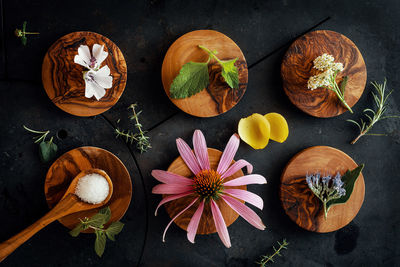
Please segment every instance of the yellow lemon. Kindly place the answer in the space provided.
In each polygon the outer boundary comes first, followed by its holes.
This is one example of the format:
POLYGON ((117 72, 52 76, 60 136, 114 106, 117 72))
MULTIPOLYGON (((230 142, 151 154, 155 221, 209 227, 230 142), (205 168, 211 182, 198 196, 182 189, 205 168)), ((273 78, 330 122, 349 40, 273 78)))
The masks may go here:
POLYGON ((238 128, 238 132, 241 139, 255 149, 262 149, 266 147, 269 141, 270 135, 270 124, 266 118, 262 114, 255 113, 247 118, 242 118, 239 122, 238 128))
POLYGON ((289 132, 288 125, 286 120, 281 114, 275 113, 269 113, 263 116, 268 120, 268 121, 270 125, 270 139, 280 143, 282 143, 287 139, 289 132))

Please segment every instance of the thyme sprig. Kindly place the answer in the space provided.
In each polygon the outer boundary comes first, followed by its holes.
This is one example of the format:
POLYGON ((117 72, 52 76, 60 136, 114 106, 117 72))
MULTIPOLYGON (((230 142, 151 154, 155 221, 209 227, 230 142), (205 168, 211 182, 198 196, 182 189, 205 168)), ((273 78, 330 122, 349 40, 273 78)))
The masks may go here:
POLYGON ((350 143, 355 144, 361 137, 365 135, 376 136, 384 136, 388 134, 384 133, 369 133, 372 127, 379 121, 390 118, 400 118, 400 116, 391 115, 389 116, 383 116, 387 108, 387 100, 393 91, 394 90, 390 91, 386 96, 386 85, 387 81, 385 77, 383 84, 380 84, 376 82, 371 82, 376 91, 376 94, 372 92, 376 107, 376 111, 370 108, 364 109, 364 114, 368 119, 368 121, 364 121, 361 117, 360 122, 349 119, 347 121, 357 125, 360 131, 359 135, 350 143))
POLYGON ((115 129, 116 137, 123 137, 127 143, 134 144, 132 143, 136 142, 136 146, 138 150, 142 153, 147 151, 151 148, 150 137, 146 136, 147 131, 142 130, 142 125, 139 121, 139 116, 142 112, 143 111, 136 112, 136 111, 137 104, 132 104, 127 108, 132 110, 132 114, 129 118, 130 120, 135 122, 134 123, 135 127, 138 132, 136 133, 130 130, 122 130, 118 128, 115 129))
POLYGON ((27 44, 27 36, 25 35, 37 35, 41 33, 37 32, 26 32, 26 29, 27 21, 24 21, 22 26, 22 30, 17 28, 14 33, 19 38, 21 38, 21 41, 24 46, 27 44))
POLYGON ((267 263, 271 262, 275 262, 273 258, 277 255, 281 257, 282 257, 281 250, 283 249, 287 249, 287 246, 290 244, 285 240, 287 239, 283 239, 282 242, 277 242, 279 246, 279 247, 277 250, 273 245, 274 253, 270 255, 265 255, 261 256, 261 258, 259 262, 255 262, 261 266, 259 267, 265 267, 267 263))

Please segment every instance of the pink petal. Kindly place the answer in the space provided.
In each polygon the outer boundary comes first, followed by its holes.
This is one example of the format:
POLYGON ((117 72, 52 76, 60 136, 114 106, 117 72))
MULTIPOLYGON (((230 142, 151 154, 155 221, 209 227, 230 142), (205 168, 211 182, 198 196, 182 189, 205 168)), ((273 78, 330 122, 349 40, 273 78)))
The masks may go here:
POLYGON ((184 209, 180 212, 169 222, 164 231, 162 240, 163 240, 164 243, 165 241, 165 236, 168 229, 174 220, 178 217, 193 205, 198 199, 197 197, 196 199, 195 199, 184 209))
POLYGON ((191 185, 193 184, 193 180, 182 176, 177 174, 172 173, 167 171, 159 170, 153 170, 151 173, 152 176, 159 181, 166 184, 176 184, 187 185, 191 185))
POLYGON ((173 195, 167 196, 162 199, 158 205, 155 211, 155 216, 157 216, 158 209, 164 204, 173 200, 175 200, 189 195, 193 193, 193 191, 189 191, 189 192, 173 195))
POLYGON ((214 222, 219 236, 224 245, 228 248, 230 248, 231 244, 229 235, 225 222, 218 206, 213 199, 212 201, 211 199, 211 209, 213 217, 214 222))
POLYGON ((259 216, 251 209, 239 201, 231 197, 225 195, 221 195, 222 199, 235 211, 248 222, 255 227, 261 230, 265 230, 265 226, 259 216))
POLYGON ((267 183, 266 179, 262 176, 257 174, 251 174, 253 175, 248 175, 237 178, 224 183, 224 186, 238 186, 252 184, 265 184, 267 183))
POLYGON ((242 200, 255 206, 261 210, 263 209, 263 201, 261 197, 251 192, 245 190, 239 189, 225 189, 223 192, 228 194, 232 196, 242 200))
POLYGON ((240 140, 238 134, 233 134, 235 135, 232 135, 228 143, 225 148, 225 149, 220 159, 219 164, 217 170, 217 172, 221 174, 225 172, 231 164, 232 161, 236 153, 239 146, 240 140))
POLYGON ((180 154, 180 155, 188 167, 192 172, 194 175, 198 174, 201 170, 199 166, 198 162, 192 151, 185 141, 180 138, 179 137, 176 141, 177 147, 180 154))
POLYGON ((253 166, 248 162, 242 159, 235 162, 235 163, 231 165, 228 169, 221 177, 224 178, 228 177, 234 174, 241 169, 246 166, 247 166, 247 173, 250 174, 251 174, 253 170, 253 166))
POLYGON ((205 138, 203 134, 200 130, 196 130, 194 133, 193 138, 193 145, 195 153, 197 159, 201 169, 204 170, 210 170, 210 165, 209 160, 207 147, 205 138))
POLYGON ((187 192, 192 190, 193 188, 192 186, 177 184, 159 184, 155 186, 154 186, 152 190, 152 193, 155 194, 178 194, 187 192))
POLYGON ((187 237, 190 242, 193 243, 196 235, 199 223, 203 212, 204 206, 204 199, 199 205, 198 209, 196 211, 192 217, 188 226, 187 231, 187 237))

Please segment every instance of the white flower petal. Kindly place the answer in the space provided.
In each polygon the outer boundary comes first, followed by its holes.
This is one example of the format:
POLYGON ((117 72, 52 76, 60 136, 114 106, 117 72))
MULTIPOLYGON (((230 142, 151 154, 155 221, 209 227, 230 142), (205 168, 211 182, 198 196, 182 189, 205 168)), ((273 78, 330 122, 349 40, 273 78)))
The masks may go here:
POLYGON ((94 95, 93 82, 85 80, 85 96, 86 98, 90 98, 94 95))
POLYGON ((96 83, 94 82, 89 82, 93 84, 93 89, 94 95, 97 100, 99 100, 104 96, 106 92, 105 89, 96 83))
POLYGON ((106 76, 110 75, 110 70, 108 66, 106 64, 105 66, 99 69, 96 73, 96 75, 101 76, 106 76))
POLYGON ((85 45, 81 45, 78 49, 78 54, 84 63, 85 62, 89 67, 90 63, 91 56, 90 52, 89 47, 85 45))
POLYGON ((76 63, 84 67, 89 68, 89 67, 86 63, 80 56, 81 55, 76 55, 74 58, 74 63, 76 63))
POLYGON ((108 54, 108 52, 103 51, 104 45, 100 46, 99 44, 94 44, 92 49, 93 57, 97 58, 96 59, 97 68, 98 67, 100 67, 101 63, 107 58, 108 54))
POLYGON ((113 76, 102 76, 96 75, 95 78, 94 77, 96 83, 102 87, 108 89, 112 87, 113 76))

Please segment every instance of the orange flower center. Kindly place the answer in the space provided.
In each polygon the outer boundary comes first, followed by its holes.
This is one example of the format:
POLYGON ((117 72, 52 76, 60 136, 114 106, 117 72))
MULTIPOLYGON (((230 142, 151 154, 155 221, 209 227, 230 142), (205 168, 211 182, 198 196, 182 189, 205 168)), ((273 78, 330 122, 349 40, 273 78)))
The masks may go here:
POLYGON ((203 170, 197 174, 194 178, 194 191, 201 197, 207 199, 211 198, 216 199, 217 199, 223 188, 223 182, 220 174, 214 170, 203 170))

